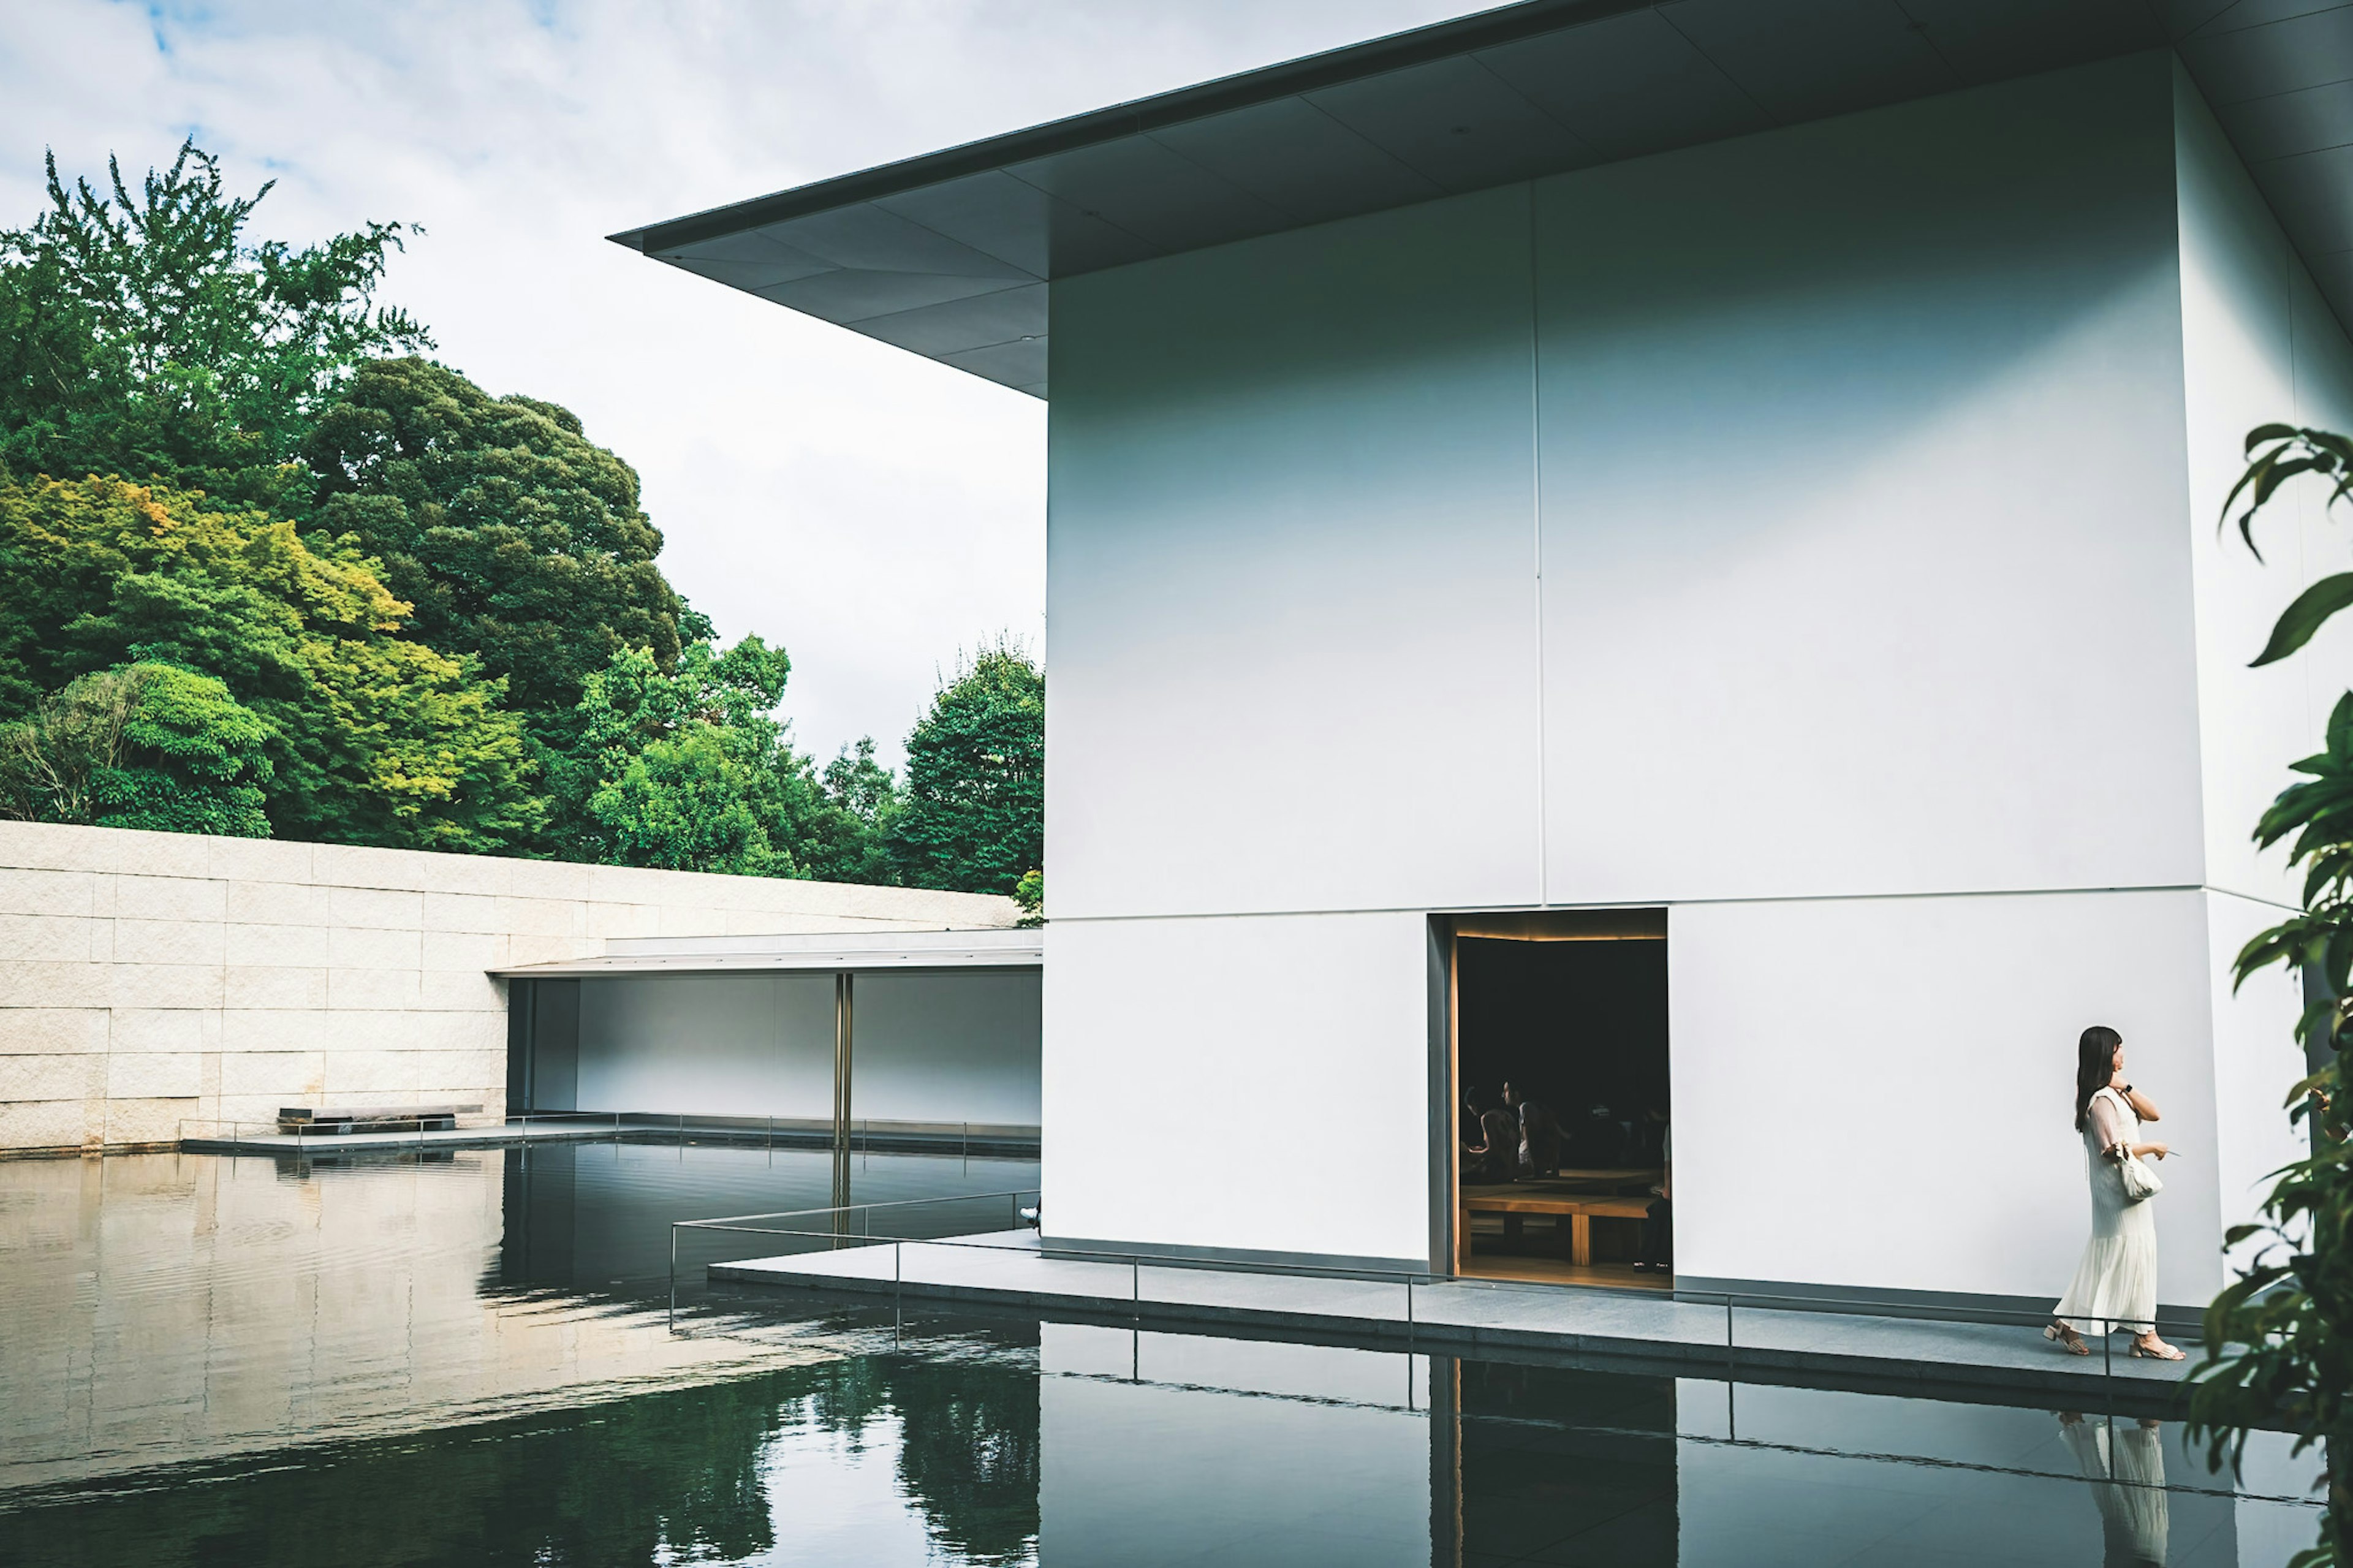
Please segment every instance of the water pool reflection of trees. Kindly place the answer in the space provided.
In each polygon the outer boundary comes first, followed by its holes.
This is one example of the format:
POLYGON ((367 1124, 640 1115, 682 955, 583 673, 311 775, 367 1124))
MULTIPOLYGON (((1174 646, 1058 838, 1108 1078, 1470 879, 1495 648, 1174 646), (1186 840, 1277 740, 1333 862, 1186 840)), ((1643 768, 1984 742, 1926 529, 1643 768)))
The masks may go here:
POLYGON ((350 1568, 451 1563, 564 1564, 575 1568, 627 1568, 682 1560, 743 1561, 790 1547, 794 1521, 772 1510, 765 1461, 780 1435, 808 1426, 860 1442, 882 1425, 893 1428, 900 1489, 948 1561, 995 1564, 1029 1560, 1038 1534, 1039 1422, 1035 1366, 962 1357, 936 1360, 885 1355, 786 1369, 729 1383, 646 1394, 565 1413, 156 1471, 52 1490, 0 1513, 0 1561, 305 1568, 324 1559, 350 1568))

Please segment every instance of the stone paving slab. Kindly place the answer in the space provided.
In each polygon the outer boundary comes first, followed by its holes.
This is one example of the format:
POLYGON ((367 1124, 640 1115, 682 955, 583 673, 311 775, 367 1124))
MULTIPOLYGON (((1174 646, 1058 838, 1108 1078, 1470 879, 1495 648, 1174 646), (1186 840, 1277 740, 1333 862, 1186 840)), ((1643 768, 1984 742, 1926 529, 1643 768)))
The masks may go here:
POLYGON ((1722 1303, 1606 1289, 1444 1279, 1415 1283, 1409 1305, 1402 1280, 1322 1277, 1119 1258, 1098 1260, 1050 1252, 1033 1231, 1013 1231, 938 1240, 872 1241, 846 1237, 843 1247, 710 1265, 710 1278, 731 1282, 970 1300, 1173 1321, 1231 1324, 1503 1349, 1542 1349, 1683 1361, 1718 1375, 1729 1370, 1837 1373, 1936 1385, 1973 1385, 2077 1397, 2116 1383, 2147 1396, 2169 1392, 2187 1365, 2129 1358, 2119 1336, 2111 1359, 2069 1357, 2042 1338, 2039 1328, 1831 1311, 1736 1307, 1728 1321, 1722 1303))

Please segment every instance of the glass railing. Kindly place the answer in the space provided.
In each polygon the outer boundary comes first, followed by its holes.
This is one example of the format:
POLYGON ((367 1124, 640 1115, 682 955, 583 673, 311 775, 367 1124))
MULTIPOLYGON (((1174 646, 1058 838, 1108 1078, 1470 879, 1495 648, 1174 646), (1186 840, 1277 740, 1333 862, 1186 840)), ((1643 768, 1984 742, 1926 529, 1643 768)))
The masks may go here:
POLYGON ((783 1276, 776 1282, 818 1288, 1045 1298, 1130 1316, 1316 1324, 1387 1338, 1560 1344, 1612 1355, 1665 1354, 1704 1375, 1770 1374, 1776 1368, 1896 1373, 1926 1382, 2022 1384, 2078 1389, 2095 1376, 2103 1387, 2172 1398, 2187 1364, 2134 1357, 2115 1342, 2126 1321, 2074 1316, 2088 1353, 2076 1357, 2046 1338, 2050 1311, 1970 1305, 1915 1303, 1831 1292, 1799 1294, 1491 1280, 1408 1270, 1198 1259, 1111 1249, 1049 1247, 1038 1233, 1039 1192, 1025 1191, 678 1221, 670 1226, 671 1305, 675 1314, 681 1279, 755 1260, 860 1248, 889 1248, 888 1259, 783 1276), (1324 1282, 1312 1295, 1275 1288, 1282 1280, 1324 1282))

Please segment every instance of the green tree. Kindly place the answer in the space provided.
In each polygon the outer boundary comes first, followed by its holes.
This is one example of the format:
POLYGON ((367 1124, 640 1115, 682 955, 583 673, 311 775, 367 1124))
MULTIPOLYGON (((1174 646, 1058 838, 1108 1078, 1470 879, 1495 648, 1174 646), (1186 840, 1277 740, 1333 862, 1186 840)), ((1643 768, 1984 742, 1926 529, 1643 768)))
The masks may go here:
MULTIPOLYGON (((2234 961, 2238 984, 2274 963, 2298 968, 2326 991, 2300 1017, 2297 1035, 2318 1068, 2289 1090, 2286 1111, 2310 1133, 2311 1152, 2278 1173, 2258 1224, 2232 1227, 2227 1245, 2256 1244, 2255 1257, 2206 1311, 2204 1358, 2195 1372, 2191 1431, 2208 1440, 2213 1460, 2237 1459, 2249 1428, 2288 1420, 2297 1435, 2295 1451, 2322 1450, 2327 1505, 2318 1543, 2293 1560, 2295 1568, 2353 1563, 2353 1164, 2346 1053, 2353 1047, 2353 693, 2347 693, 2331 714, 2323 752, 2293 765, 2306 778, 2284 791, 2261 818, 2253 837, 2265 847, 2291 839, 2291 863, 2305 869, 2301 912, 2254 937, 2234 961)), ((2330 432, 2267 425, 2248 437, 2250 467, 2224 505, 2224 516, 2246 496, 2237 526, 2253 550, 2254 517, 2287 479, 2307 473, 2329 481, 2331 504, 2353 491, 2353 439, 2330 432)), ((2268 664, 2295 652, 2353 597, 2353 574, 2343 573, 2307 588, 2283 614, 2255 664, 2268 664)))
POLYGON ((224 504, 268 504, 305 483, 293 461, 319 408, 363 360, 431 347, 429 334, 405 312, 373 303, 391 254, 403 245, 404 225, 375 222, 307 247, 247 238, 246 229, 269 183, 247 198, 227 194, 216 159, 187 142, 166 171, 150 170, 135 195, 111 158, 105 192, 80 179, 69 188, 47 160, 47 209, 26 229, 0 232, 0 467, 63 478, 110 474, 205 491, 224 504))
POLYGON ((617 863, 711 871, 869 882, 889 880, 891 868, 882 837, 897 806, 896 781, 874 759, 871 737, 844 751, 821 772, 791 744, 788 727, 775 715, 789 675, 789 658, 753 635, 722 653, 706 636, 688 643, 674 669, 666 672, 649 649, 624 649, 587 679, 578 720, 594 770, 585 812, 590 826, 584 847, 593 858, 617 863))
POLYGON ((21 715, 77 676, 130 662, 164 662, 215 678, 269 725, 268 813, 278 837, 478 851, 526 847, 541 819, 520 722, 499 705, 504 689, 459 661, 399 637, 407 607, 390 595, 350 541, 302 540, 290 521, 261 512, 211 510, 192 495, 110 479, 0 481, 0 719, 21 715))
POLYGON ((795 868, 788 850, 779 846, 770 830, 782 821, 782 786, 776 761, 783 744, 782 727, 772 716, 789 674, 788 656, 749 636, 723 654, 705 640, 690 646, 673 671, 664 671, 650 648, 624 648, 587 679, 579 708, 584 736, 596 759, 596 786, 587 802, 587 813, 601 834, 601 858, 611 863, 755 875, 790 875, 795 868))
POLYGON ((509 681, 509 696, 543 747, 573 758, 583 742, 577 710, 589 678, 624 649, 649 649, 657 669, 674 671, 681 648, 681 603, 654 563, 663 541, 640 507, 638 475, 611 452, 586 440, 577 417, 556 405, 518 395, 494 398, 455 372, 418 358, 377 360, 356 370, 301 448, 319 483, 314 521, 333 535, 349 537, 381 564, 387 588, 415 606, 410 635, 444 653, 476 657, 487 673, 509 681))
POLYGON ((263 788, 273 773, 266 752, 271 731, 259 716, 235 702, 221 680, 151 661, 83 675, 18 722, 0 727, 0 817, 248 837, 269 837, 263 788))
POLYGON ((888 826, 891 857, 901 879, 911 886, 1011 895, 1025 873, 1042 867, 1044 675, 1009 638, 981 651, 938 689, 929 710, 909 734, 903 797, 888 826))
POLYGON ((786 792, 796 858, 805 874, 818 880, 887 885, 897 878, 891 859, 889 834, 902 802, 895 776, 876 761, 872 737, 861 737, 854 748, 845 747, 818 773, 810 760, 796 754, 781 763, 795 774, 786 792))

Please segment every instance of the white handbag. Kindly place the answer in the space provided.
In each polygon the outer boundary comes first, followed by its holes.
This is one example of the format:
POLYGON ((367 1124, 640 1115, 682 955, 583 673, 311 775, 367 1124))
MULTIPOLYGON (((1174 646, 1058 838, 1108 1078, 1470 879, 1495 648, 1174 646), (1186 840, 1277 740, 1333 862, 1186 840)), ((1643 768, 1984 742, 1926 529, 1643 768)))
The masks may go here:
MULTIPOLYGON (((2152 1167, 2126 1147, 2117 1157, 2120 1181, 2126 1201, 2128 1205, 2145 1201, 2163 1189, 2162 1180, 2152 1167)), ((2104 1090, 2122 1102, 2124 1098, 2110 1089, 2104 1090)))
POLYGON ((2128 1205, 2145 1201, 2163 1189, 2162 1180, 2151 1165, 2127 1147, 2118 1155, 2119 1175, 2126 1200, 2128 1205))
POLYGON ((2154 1169, 2139 1157, 2126 1152, 2119 1160, 2119 1172, 2126 1202, 2130 1204, 2144 1201, 2162 1190, 2162 1181, 2154 1169))

